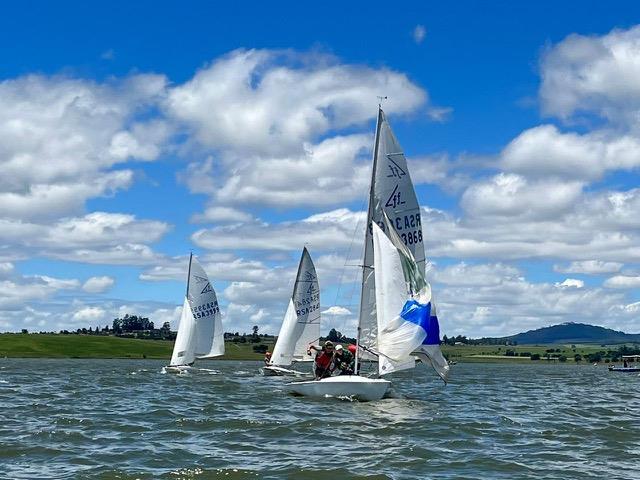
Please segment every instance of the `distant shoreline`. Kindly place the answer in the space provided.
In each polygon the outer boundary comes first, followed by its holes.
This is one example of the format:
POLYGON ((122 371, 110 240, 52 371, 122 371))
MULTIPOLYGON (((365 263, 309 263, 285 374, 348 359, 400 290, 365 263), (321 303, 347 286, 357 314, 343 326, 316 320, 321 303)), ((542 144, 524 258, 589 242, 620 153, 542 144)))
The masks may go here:
MULTIPOLYGON (((86 359, 170 359, 173 346, 173 341, 127 338, 113 336, 74 334, 67 335, 57 334, 31 334, 5 333, 0 335, 0 358, 49 358, 86 359)), ((587 359, 597 355, 601 356, 598 363, 607 363, 612 361, 608 352, 620 345, 608 346, 586 344, 578 345, 520 345, 516 346, 496 345, 442 345, 443 353, 452 361, 467 363, 485 362, 490 363, 520 363, 524 362, 539 363, 594 363, 587 359), (539 356, 539 360, 532 360, 531 355, 539 356), (575 362, 576 357, 581 361, 575 362)), ((265 355, 252 349, 259 345, 273 351, 273 337, 253 343, 225 342, 226 354, 215 360, 236 360, 261 361, 265 355)))

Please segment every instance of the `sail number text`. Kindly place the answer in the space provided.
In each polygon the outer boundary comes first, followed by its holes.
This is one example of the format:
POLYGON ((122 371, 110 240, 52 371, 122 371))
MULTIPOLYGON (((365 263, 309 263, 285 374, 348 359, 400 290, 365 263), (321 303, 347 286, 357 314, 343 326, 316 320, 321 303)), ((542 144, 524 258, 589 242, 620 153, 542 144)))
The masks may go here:
POLYGON ((200 305, 193 309, 193 318, 196 319, 204 318, 209 316, 214 315, 220 312, 217 300, 214 302, 209 302, 205 304, 200 305))

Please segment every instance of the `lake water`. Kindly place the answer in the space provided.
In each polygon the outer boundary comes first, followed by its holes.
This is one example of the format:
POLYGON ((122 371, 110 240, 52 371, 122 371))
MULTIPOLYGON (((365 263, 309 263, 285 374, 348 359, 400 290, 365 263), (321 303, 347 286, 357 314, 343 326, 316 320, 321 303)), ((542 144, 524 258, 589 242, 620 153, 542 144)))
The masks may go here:
POLYGON ((623 479, 640 478, 640 378, 635 374, 610 373, 604 367, 536 364, 459 364, 454 367, 452 383, 446 386, 423 366, 394 378, 394 398, 368 403, 332 399, 313 400, 289 396, 281 390, 284 379, 258 376, 259 362, 202 361, 201 366, 215 370, 204 374, 176 376, 161 373, 162 361, 0 359, 0 479, 198 479, 225 478, 346 479, 350 478, 393 479, 623 479))

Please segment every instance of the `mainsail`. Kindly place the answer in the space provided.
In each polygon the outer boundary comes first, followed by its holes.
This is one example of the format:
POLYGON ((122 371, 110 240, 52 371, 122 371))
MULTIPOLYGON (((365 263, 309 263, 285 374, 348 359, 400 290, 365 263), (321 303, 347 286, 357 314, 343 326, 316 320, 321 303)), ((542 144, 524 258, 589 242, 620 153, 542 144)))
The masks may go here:
POLYGON ((318 344, 320 333, 320 291, 316 271, 309 253, 305 246, 302 252, 292 296, 289 302, 288 308, 284 318, 272 356, 272 364, 280 366, 290 365, 293 360, 302 361, 310 361, 314 358, 306 353, 310 344, 318 344))
POLYGON ((196 259, 191 255, 190 260, 186 295, 171 362, 171 366, 191 365, 198 358, 209 358, 224 355, 224 336, 220 311, 216 295, 205 271, 196 259))
POLYGON ((420 209, 410 176, 405 156, 394 134, 384 113, 380 107, 378 114, 374 151, 372 176, 367 217, 359 323, 359 344, 366 348, 377 350, 377 339, 378 325, 376 313, 376 291, 374 270, 373 233, 372 223, 376 222, 384 232, 388 228, 383 221, 383 212, 387 215, 399 237, 413 255, 420 273, 424 275, 424 264, 425 256, 421 223, 420 209))

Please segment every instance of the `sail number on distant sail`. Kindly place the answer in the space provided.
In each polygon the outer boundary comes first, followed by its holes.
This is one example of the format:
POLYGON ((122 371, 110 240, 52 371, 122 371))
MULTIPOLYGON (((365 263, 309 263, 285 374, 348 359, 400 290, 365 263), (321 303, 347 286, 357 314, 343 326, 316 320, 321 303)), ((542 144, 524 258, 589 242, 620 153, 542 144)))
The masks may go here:
POLYGON ((306 318, 300 318, 307 315, 320 309, 319 296, 319 292, 318 292, 309 297, 303 298, 299 301, 295 301, 296 310, 296 314, 299 320, 304 320, 300 323, 306 323, 306 318))

